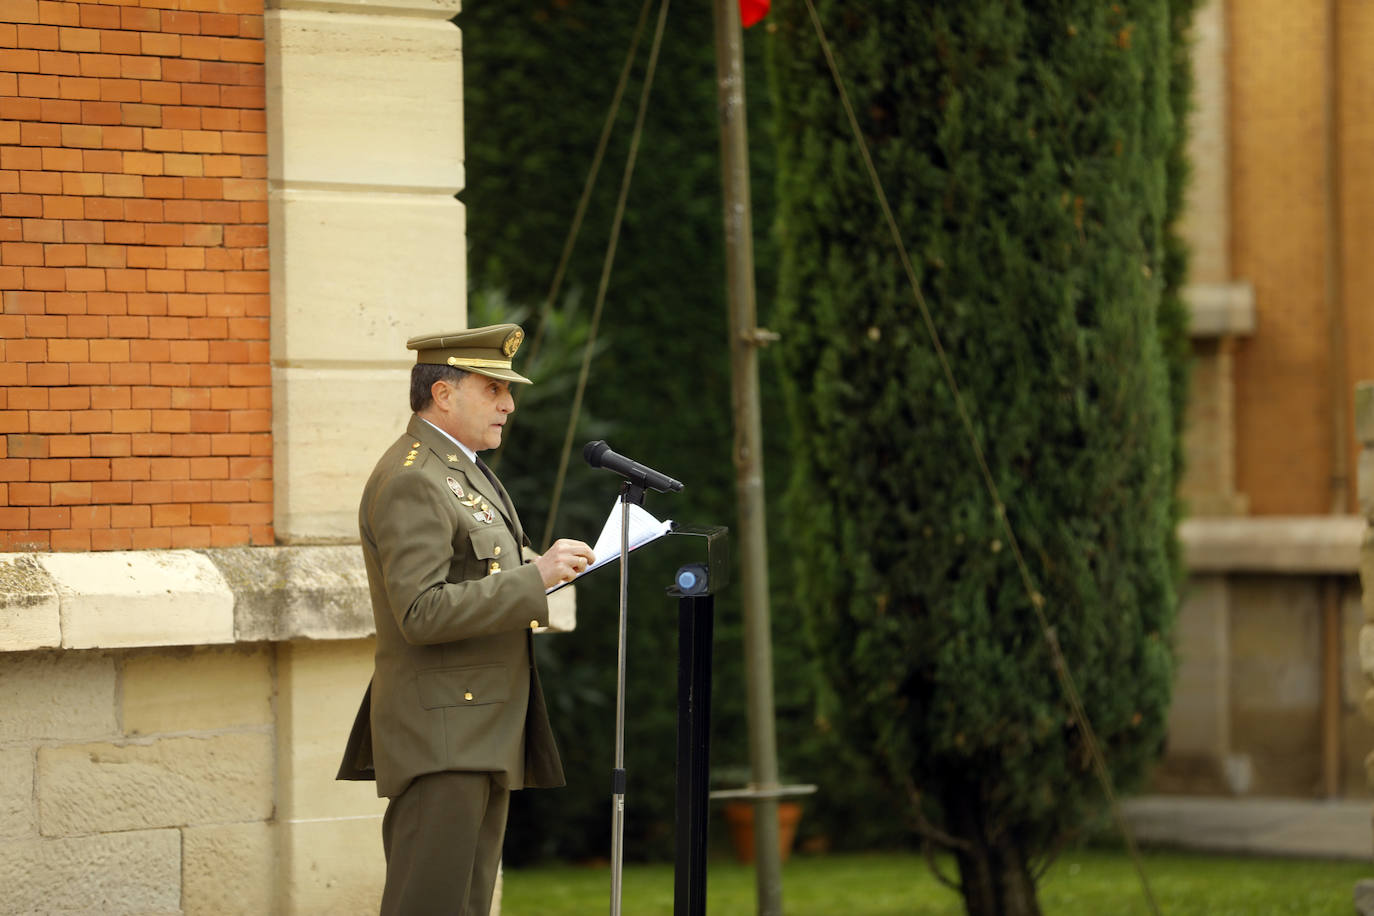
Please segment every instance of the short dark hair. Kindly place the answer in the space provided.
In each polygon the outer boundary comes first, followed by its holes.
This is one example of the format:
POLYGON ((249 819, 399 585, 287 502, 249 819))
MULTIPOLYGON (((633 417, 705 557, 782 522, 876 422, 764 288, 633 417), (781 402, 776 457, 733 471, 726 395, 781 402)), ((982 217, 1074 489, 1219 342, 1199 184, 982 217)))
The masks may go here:
POLYGON ((457 385, 469 372, 443 364, 416 363, 412 369, 410 387, 410 404, 412 411, 417 413, 427 408, 433 402, 432 389, 434 383, 441 380, 457 385))

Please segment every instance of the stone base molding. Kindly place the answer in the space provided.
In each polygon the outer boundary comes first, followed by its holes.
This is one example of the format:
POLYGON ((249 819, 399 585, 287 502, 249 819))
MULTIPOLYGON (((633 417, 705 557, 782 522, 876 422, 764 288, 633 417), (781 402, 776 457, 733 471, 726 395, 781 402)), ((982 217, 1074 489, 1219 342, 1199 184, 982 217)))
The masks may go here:
MULTIPOLYGON (((1154 776, 1154 791, 1177 794, 1225 794, 1234 796, 1306 794, 1334 768, 1336 791, 1361 793, 1359 774, 1364 753, 1364 728, 1355 709, 1365 689, 1360 672, 1366 656, 1374 656, 1374 629, 1364 627, 1355 585, 1367 523, 1359 516, 1264 517, 1197 517, 1185 521, 1179 531, 1190 576, 1180 609, 1175 640, 1178 660, 1166 755, 1154 776), (1310 735, 1334 728, 1339 739, 1314 746, 1310 735), (1324 712, 1335 701, 1340 711, 1332 722, 1324 712)), ((1365 703, 1374 709, 1374 694, 1365 703)))

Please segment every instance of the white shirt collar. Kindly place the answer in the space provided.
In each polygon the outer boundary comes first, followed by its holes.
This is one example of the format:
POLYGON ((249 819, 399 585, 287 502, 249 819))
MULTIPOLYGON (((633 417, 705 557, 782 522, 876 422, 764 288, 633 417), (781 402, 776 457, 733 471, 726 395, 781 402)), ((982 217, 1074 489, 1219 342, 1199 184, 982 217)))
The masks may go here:
POLYGON ((475 451, 457 440, 445 431, 423 417, 419 418, 429 425, 458 447, 475 465, 477 462, 477 456, 475 451))

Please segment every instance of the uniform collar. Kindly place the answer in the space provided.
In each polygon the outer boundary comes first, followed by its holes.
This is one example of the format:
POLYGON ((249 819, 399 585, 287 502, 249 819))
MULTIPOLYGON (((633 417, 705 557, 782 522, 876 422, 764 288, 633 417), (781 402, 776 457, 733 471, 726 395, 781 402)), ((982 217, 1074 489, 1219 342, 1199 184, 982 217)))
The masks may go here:
POLYGON ((462 473, 468 484, 484 496, 490 509, 503 519, 519 541, 524 536, 518 518, 513 516, 514 509, 507 511, 507 501, 492 479, 479 468, 475 453, 458 442, 442 430, 417 414, 413 414, 407 429, 407 434, 426 445, 451 470, 462 473))
POLYGON ((417 415, 417 418, 439 433, 456 446, 467 456, 469 460, 476 464, 477 456, 476 451, 470 448, 457 440, 445 431, 426 419, 417 415))

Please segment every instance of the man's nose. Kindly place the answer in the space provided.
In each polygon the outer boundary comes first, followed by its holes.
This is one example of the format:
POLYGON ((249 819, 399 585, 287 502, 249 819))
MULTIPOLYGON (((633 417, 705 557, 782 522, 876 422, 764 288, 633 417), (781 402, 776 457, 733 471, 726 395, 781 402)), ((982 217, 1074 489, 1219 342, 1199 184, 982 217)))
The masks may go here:
POLYGON ((509 414, 514 412, 515 408, 515 404, 512 393, 507 390, 501 400, 500 407, 503 413, 509 414))

